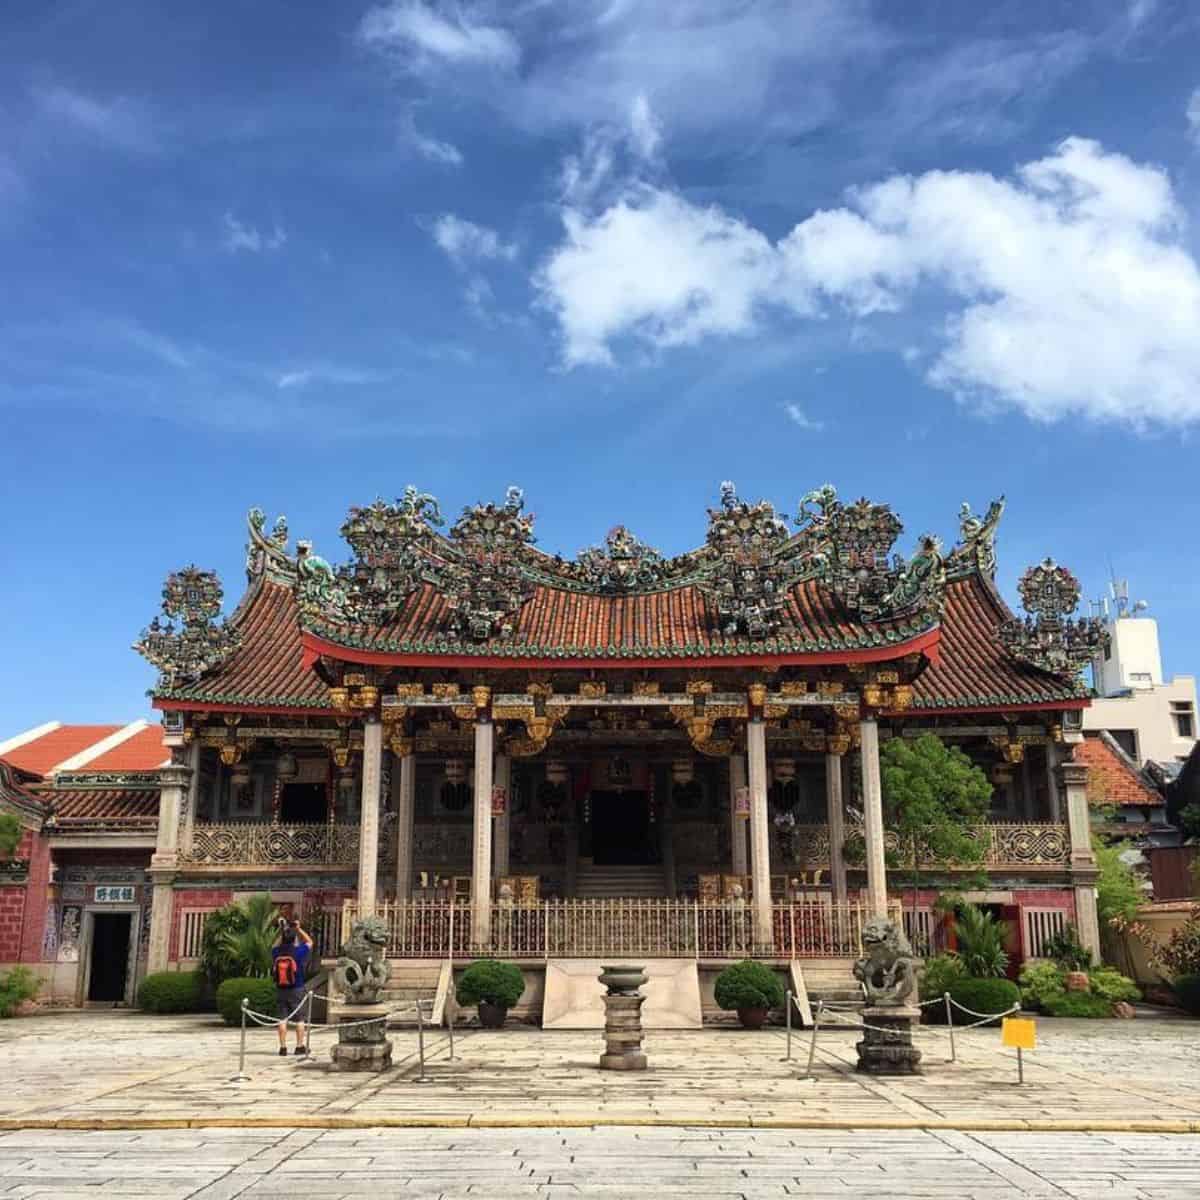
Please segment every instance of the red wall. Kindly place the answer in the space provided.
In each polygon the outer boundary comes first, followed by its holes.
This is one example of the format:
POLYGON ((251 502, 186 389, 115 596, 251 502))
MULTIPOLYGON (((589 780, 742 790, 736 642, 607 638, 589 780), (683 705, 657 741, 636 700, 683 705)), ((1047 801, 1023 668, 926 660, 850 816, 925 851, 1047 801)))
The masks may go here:
POLYGON ((184 909, 216 909, 222 907, 231 901, 233 894, 231 889, 178 889, 173 894, 173 900, 168 959, 173 962, 177 961, 179 956, 180 915, 184 909))
MULTIPOLYGON (((30 879, 26 884, 0 886, 0 962, 10 963, 21 961, 26 907, 30 902, 30 894, 37 891, 34 876, 37 851, 35 835, 30 830, 23 830, 14 858, 30 860, 30 879)), ((44 881, 41 888, 42 918, 36 923, 44 924, 45 887, 44 881)), ((39 927, 39 946, 33 961, 40 959, 40 931, 39 927)))

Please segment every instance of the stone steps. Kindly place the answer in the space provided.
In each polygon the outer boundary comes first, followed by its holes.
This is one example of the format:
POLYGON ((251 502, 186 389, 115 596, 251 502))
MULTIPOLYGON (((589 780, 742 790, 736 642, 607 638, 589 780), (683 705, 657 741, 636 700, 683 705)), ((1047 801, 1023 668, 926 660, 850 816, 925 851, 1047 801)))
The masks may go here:
POLYGON ((581 899, 665 898, 667 894, 664 875, 661 866, 651 864, 626 866, 580 866, 577 873, 575 895, 581 899))

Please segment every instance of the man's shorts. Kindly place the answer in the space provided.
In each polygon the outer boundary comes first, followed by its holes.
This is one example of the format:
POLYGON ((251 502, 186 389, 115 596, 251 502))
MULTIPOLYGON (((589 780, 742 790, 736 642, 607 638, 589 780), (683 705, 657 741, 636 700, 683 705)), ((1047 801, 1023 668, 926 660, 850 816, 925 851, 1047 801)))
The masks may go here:
POLYGON ((290 1017, 294 1020, 303 1020, 306 1014, 302 1008, 293 1018, 292 1014, 305 995, 305 990, 302 986, 294 988, 277 988, 277 1015, 281 1021, 290 1017))

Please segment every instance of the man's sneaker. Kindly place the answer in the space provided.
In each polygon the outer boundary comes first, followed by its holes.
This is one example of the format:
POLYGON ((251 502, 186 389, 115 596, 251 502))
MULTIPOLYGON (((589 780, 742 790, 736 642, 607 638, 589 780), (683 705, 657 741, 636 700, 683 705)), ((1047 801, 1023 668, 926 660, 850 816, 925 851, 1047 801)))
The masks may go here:
POLYGON ((281 1046, 278 1053, 280 1057, 286 1057, 288 1053, 286 1046, 281 1046))
POLYGON ((294 1053, 296 1057, 307 1057, 309 1053, 307 1046, 296 1046, 294 1053))

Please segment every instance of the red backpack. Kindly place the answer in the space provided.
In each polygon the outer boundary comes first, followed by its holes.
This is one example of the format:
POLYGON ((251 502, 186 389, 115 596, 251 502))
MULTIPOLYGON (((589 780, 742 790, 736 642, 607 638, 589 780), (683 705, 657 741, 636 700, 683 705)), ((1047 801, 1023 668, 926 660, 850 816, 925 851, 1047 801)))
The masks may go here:
POLYGON ((289 953, 276 956, 273 967, 275 984, 280 988, 289 989, 295 987, 298 974, 298 965, 296 959, 289 953))

